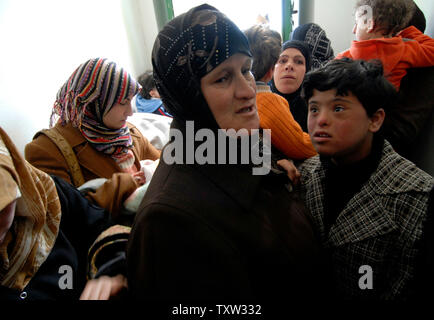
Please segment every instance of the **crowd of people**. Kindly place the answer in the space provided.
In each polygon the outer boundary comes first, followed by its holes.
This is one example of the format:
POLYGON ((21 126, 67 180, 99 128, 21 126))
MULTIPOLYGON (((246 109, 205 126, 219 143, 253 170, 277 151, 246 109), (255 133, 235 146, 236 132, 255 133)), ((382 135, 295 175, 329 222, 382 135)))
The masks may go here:
POLYGON ((259 24, 243 31, 217 8, 203 4, 173 18, 159 32, 152 51, 152 69, 136 79, 116 63, 103 58, 88 59, 77 67, 57 92, 49 128, 37 132, 22 156, 6 132, 0 129, 0 300, 106 300, 235 301, 356 300, 421 300, 432 299, 434 178, 408 159, 408 147, 425 126, 418 112, 433 113, 433 98, 419 97, 410 78, 432 70, 434 63, 434 39, 424 34, 425 19, 418 7, 410 0, 357 0, 355 12, 354 40, 347 50, 336 55, 324 29, 313 22, 294 29, 291 39, 283 43, 279 33, 259 24), (156 147, 142 131, 127 120, 133 111, 151 113, 170 118, 170 130, 165 147, 156 147))

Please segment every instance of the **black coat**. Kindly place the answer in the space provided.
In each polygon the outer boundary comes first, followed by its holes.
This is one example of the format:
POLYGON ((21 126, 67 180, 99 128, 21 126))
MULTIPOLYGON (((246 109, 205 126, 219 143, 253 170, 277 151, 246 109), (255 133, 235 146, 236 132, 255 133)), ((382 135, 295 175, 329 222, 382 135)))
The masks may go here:
POLYGON ((305 297, 317 294, 318 278, 321 270, 318 266, 319 252, 308 214, 303 204, 285 187, 286 177, 273 174, 265 176, 253 176, 250 168, 233 165, 168 165, 161 160, 138 212, 131 232, 127 251, 128 287, 133 299, 192 300, 227 298, 244 298, 249 299, 271 297, 289 298, 289 296, 305 297))
POLYGON ((59 233, 52 251, 23 291, 21 291, 0 286, 0 300, 64 300, 78 299, 83 289, 86 282, 87 262, 87 256, 89 248, 101 232, 109 227, 112 223, 108 212, 92 204, 85 198, 81 194, 78 190, 60 178, 53 176, 61 205, 62 212, 59 233), (72 289, 65 288, 66 281, 62 277, 66 275, 66 272, 59 269, 64 265, 72 267, 72 289))
POLYGON ((382 129, 385 137, 392 145, 398 153, 407 158, 432 175, 434 174, 434 168, 433 164, 434 154, 432 146, 434 141, 434 67, 427 67, 423 68, 414 68, 408 69, 408 73, 402 80, 397 103, 390 110, 386 110, 386 117, 382 129))

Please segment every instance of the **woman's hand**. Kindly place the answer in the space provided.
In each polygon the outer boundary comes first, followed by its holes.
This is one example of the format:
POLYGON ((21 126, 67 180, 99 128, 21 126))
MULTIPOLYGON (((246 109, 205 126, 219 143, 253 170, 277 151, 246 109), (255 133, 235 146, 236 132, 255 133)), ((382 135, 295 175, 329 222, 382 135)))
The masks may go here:
POLYGON ((292 160, 284 159, 282 159, 277 161, 277 164, 283 168, 286 171, 289 178, 292 181, 293 185, 297 185, 299 183, 301 174, 300 173, 294 164, 292 160))
POLYGON ((141 170, 136 172, 133 174, 133 177, 135 180, 139 185, 140 186, 144 185, 146 182, 146 180, 145 173, 141 170))
POLYGON ((122 291, 122 289, 127 288, 127 280, 124 276, 120 274, 114 277, 102 276, 96 279, 89 280, 86 285, 80 297, 80 300, 107 300, 116 295, 122 291))

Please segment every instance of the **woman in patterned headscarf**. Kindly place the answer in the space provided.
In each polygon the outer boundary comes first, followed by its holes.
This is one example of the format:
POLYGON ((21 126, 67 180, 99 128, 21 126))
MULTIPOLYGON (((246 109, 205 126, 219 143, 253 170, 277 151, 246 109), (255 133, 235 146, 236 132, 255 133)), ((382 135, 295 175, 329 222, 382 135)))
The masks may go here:
POLYGON ((291 40, 297 40, 305 42, 309 47, 311 53, 312 67, 312 71, 324 65, 335 57, 331 42, 328 38, 325 31, 318 25, 314 23, 309 23, 301 25, 294 30, 291 35, 291 40))
POLYGON ((270 85, 272 92, 279 94, 287 100, 291 113, 304 132, 307 132, 307 106, 305 101, 300 96, 302 85, 305 75, 311 68, 311 53, 309 47, 305 42, 296 40, 290 40, 283 43, 281 53, 275 67, 272 80, 270 85))
POLYGON ((128 231, 122 226, 113 226, 107 211, 90 204, 76 189, 61 179, 50 176, 34 167, 24 160, 7 134, 0 128, 0 301, 11 300, 78 300, 82 291, 86 288, 83 298, 100 299, 107 299, 125 286, 122 285, 124 277, 116 273, 122 268, 118 256, 123 253, 118 244, 128 238, 128 231), (96 271, 88 272, 87 259, 89 248, 98 248, 105 254, 99 255, 92 250, 91 260, 100 259, 96 271), (111 275, 115 277, 104 276, 90 281, 86 285, 86 274, 92 279, 98 276, 111 275), (111 234, 111 240, 107 241, 107 234, 111 234), (105 272, 99 266, 105 265, 105 272), (101 242, 106 246, 102 250, 101 242), (116 239, 112 236, 116 233, 116 239))
POLYGON ((47 134, 37 134, 32 142, 25 147, 25 155, 27 160, 36 167, 48 173, 62 178, 78 187, 87 181, 99 178, 108 179, 106 183, 93 192, 88 192, 88 197, 114 214, 120 213, 123 202, 137 187, 145 183, 143 173, 140 169, 140 160, 150 159, 155 161, 159 156, 159 152, 142 135, 139 130, 125 121, 132 114, 131 99, 139 90, 139 86, 136 82, 125 70, 114 63, 102 58, 95 58, 87 61, 79 66, 59 90, 54 105, 50 123, 51 128, 48 133, 55 134, 72 148, 72 152, 65 156, 47 134), (68 164, 68 156, 80 165, 75 172, 68 164))
POLYGON ((247 39, 241 30, 223 14, 209 5, 201 5, 173 19, 160 31, 154 44, 152 60, 157 88, 165 105, 174 118, 171 129, 174 157, 180 161, 170 162, 165 156, 170 144, 166 145, 159 164, 143 200, 130 236, 127 254, 128 286, 133 299, 176 299, 245 298, 276 297, 284 291, 286 296, 296 295, 301 298, 318 293, 318 248, 307 213, 295 194, 287 188, 289 181, 273 167, 268 174, 252 175, 252 163, 242 163, 228 164, 224 161, 233 150, 208 148, 208 155, 218 155, 218 162, 211 160, 203 162, 197 156, 204 147, 188 140, 189 134, 203 137, 208 135, 207 145, 213 145, 212 140, 217 141, 217 135, 226 137, 221 129, 244 130, 249 138, 259 126, 256 104, 256 90, 254 77, 251 73, 252 57, 247 39), (190 154, 195 158, 188 162, 190 154), (188 143, 193 143, 189 152, 188 143))

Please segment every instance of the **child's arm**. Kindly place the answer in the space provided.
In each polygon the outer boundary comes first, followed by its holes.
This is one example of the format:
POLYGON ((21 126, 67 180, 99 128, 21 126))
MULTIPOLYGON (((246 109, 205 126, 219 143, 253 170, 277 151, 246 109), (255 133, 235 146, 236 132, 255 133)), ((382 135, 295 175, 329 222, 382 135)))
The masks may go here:
POLYGON ((406 46, 406 53, 403 57, 403 61, 409 63, 410 67, 425 67, 434 66, 434 39, 424 34, 413 26, 411 26, 401 31, 398 35, 404 39, 406 46), (406 41, 405 39, 412 39, 406 41))
POLYGON ((430 42, 434 41, 434 39, 423 33, 420 30, 413 26, 409 26, 398 33, 397 35, 403 38, 416 40, 418 42, 422 44, 422 43, 426 42, 430 42))
POLYGON ((260 120, 260 124, 263 129, 271 129, 271 141, 273 145, 291 159, 300 160, 312 157, 317 154, 311 142, 309 135, 301 129, 300 125, 296 122, 291 113, 287 102, 284 98, 276 94, 269 94, 262 94, 257 96, 258 113, 260 120))
POLYGON ((342 52, 340 52, 340 53, 336 55, 335 59, 341 59, 345 57, 352 58, 350 51, 351 50, 346 50, 342 52))

